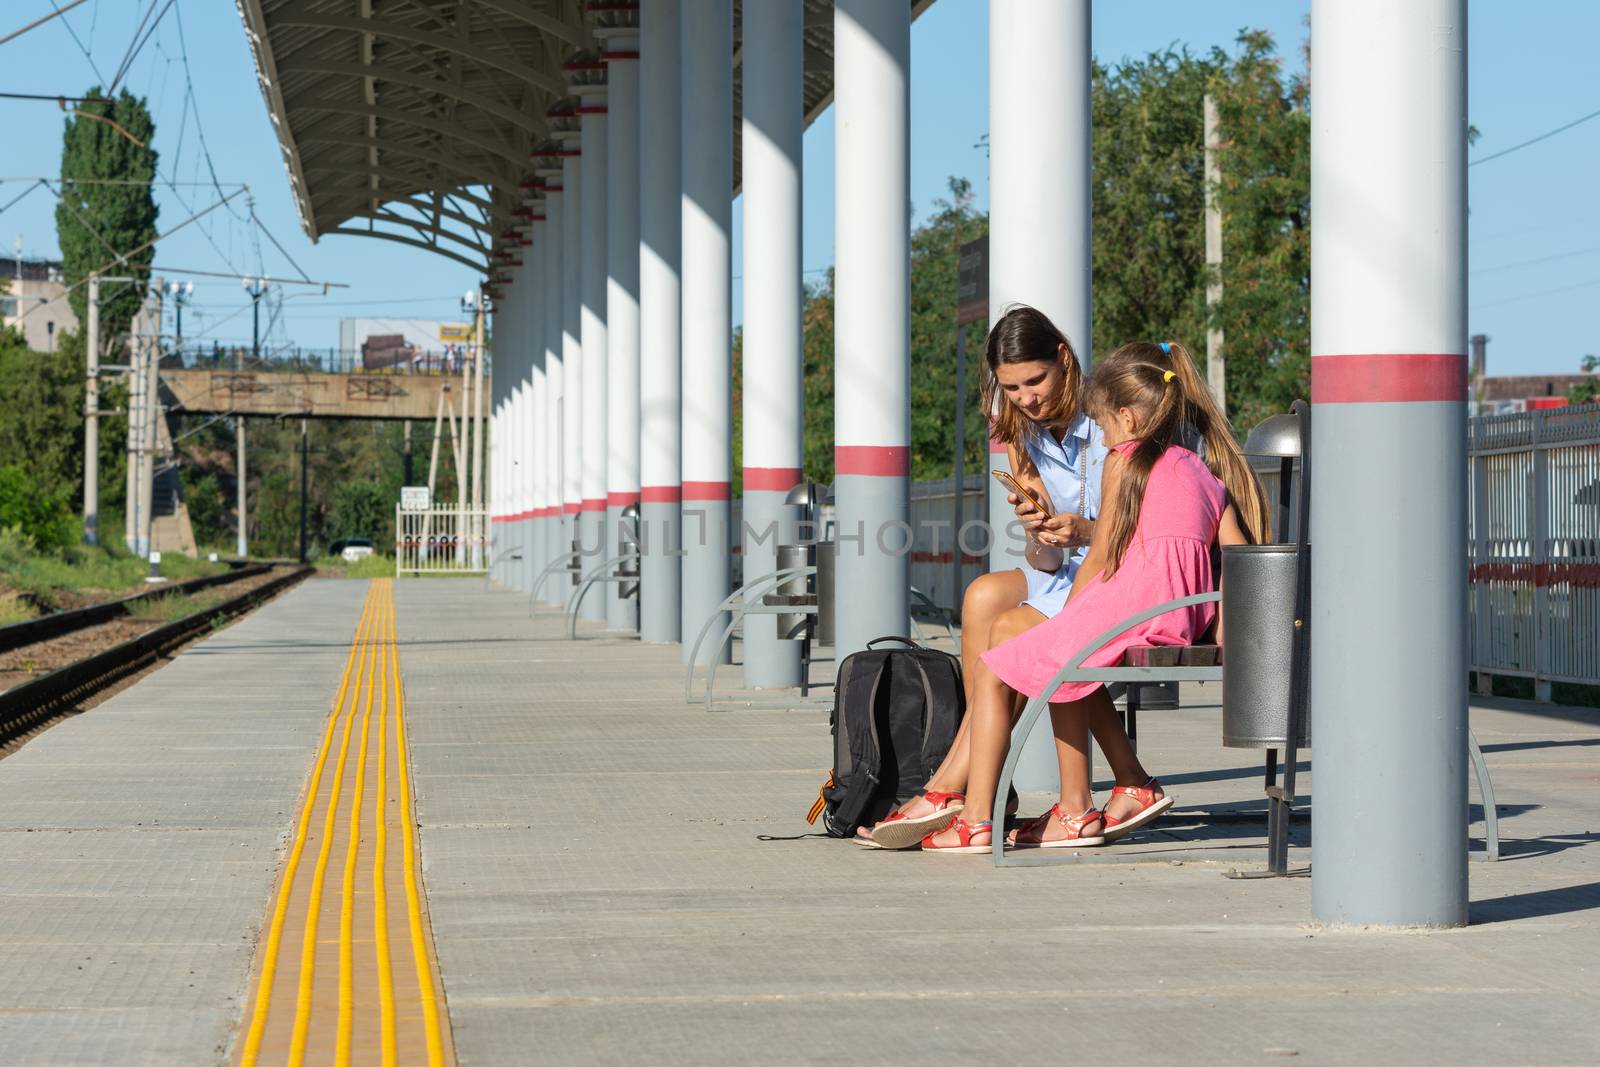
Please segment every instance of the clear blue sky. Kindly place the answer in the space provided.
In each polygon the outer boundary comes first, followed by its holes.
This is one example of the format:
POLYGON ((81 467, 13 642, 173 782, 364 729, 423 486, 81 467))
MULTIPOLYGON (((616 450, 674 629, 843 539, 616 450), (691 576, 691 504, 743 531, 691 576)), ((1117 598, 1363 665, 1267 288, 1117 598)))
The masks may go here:
MULTIPOLYGON (((124 82, 152 101, 163 173, 181 187, 159 189, 163 229, 215 198, 209 178, 195 131, 198 117, 223 187, 248 182, 260 217, 311 277, 347 282, 352 288, 288 299, 273 339, 327 347, 337 342, 337 319, 347 316, 453 318, 459 295, 476 281, 468 270, 426 253, 357 238, 334 237, 312 247, 301 232, 241 27, 232 4, 179 0, 134 62, 124 82), (182 14, 195 93, 189 110, 175 13, 182 14)), ((1491 373, 1573 371, 1584 352, 1600 352, 1592 309, 1600 293, 1600 207, 1594 203, 1594 175, 1600 172, 1600 118, 1537 145, 1471 169, 1471 331, 1489 333, 1491 373)), ((1600 108, 1591 44, 1600 34, 1600 5, 1586 0, 1547 0, 1515 6, 1475 0, 1471 4, 1470 117, 1483 134, 1472 155, 1485 156, 1600 108)), ((912 197, 920 219, 955 175, 972 180, 980 207, 987 204, 986 159, 975 145, 987 129, 987 5, 980 0, 940 0, 913 26, 912 197)), ((1096 55, 1108 62, 1180 43, 1198 51, 1231 44, 1241 27, 1273 31, 1290 68, 1299 69, 1307 0, 1101 0, 1094 9, 1096 55)), ((111 76, 119 65, 144 3, 91 0, 63 18, 0 48, 0 91, 74 93, 111 76), (104 76, 99 78, 62 23, 69 23, 104 76)), ((282 257, 225 208, 166 242, 157 261, 183 267, 291 273, 282 257)), ((4 176, 57 174, 61 115, 53 103, 0 102, 4 176)), ((826 112, 806 138, 805 267, 822 269, 832 261, 832 118, 826 112)), ((198 281, 185 332, 232 341, 249 338, 248 304, 237 283, 198 281)), ((20 233, 26 255, 57 255, 51 194, 37 189, 0 216, 0 244, 8 253, 20 233)), ((0 18, 2 33, 50 10, 49 0, 13 0, 0 18)), ((27 187, 8 180, 0 185, 0 207, 27 187)))

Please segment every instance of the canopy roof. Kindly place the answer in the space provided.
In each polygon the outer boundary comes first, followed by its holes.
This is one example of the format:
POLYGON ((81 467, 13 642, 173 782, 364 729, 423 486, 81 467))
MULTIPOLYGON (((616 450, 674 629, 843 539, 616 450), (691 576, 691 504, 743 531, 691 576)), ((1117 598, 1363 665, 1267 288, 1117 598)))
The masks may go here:
MULTIPOLYGON (((563 0, 373 0, 237 0, 305 233, 314 241, 327 234, 356 234, 425 248, 491 275, 496 262, 509 259, 522 239, 517 232, 537 210, 536 170, 552 165, 564 130, 575 128, 573 85, 603 83, 605 50, 636 51, 639 2, 563 0)), ((804 0, 804 104, 807 125, 831 102, 833 89, 833 1, 804 0)), ((740 36, 736 3, 734 35, 733 191, 739 187, 740 36)), ((933 0, 910 0, 913 18, 933 0)))

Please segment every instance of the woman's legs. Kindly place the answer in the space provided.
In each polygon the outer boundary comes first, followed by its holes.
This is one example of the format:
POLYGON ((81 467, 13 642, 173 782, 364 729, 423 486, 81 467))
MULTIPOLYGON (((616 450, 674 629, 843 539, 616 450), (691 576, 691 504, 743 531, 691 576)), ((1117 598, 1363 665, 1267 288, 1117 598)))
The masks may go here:
MULTIPOLYGON (((927 784, 927 788, 942 791, 965 792, 967 788, 971 710, 974 704, 974 680, 981 665, 981 655, 996 644, 992 632, 995 621, 1003 614, 1020 606, 1027 595, 1027 583, 1021 571, 1014 569, 987 573, 970 583, 963 599, 962 622, 962 649, 963 679, 969 715, 963 722, 949 751, 927 784)), ((1034 625, 1044 621, 1044 615, 1028 607, 1034 625)))
MULTIPOLYGON (((999 776, 1009 745, 1015 694, 978 658, 970 675, 972 694, 966 724, 969 728, 969 755, 966 788, 967 800, 961 817, 970 825, 991 819, 999 776)), ((991 644, 998 645, 1038 625, 1042 618, 1033 608, 1018 606, 1002 614, 990 627, 991 644)), ((955 833, 947 830, 934 838, 937 844, 947 844, 947 836, 953 842, 955 833)), ((973 844, 984 844, 981 834, 973 836, 973 844)))
MULTIPOLYGON (((966 793, 970 750, 971 709, 974 703, 973 678, 981 663, 980 655, 995 644, 991 633, 995 620, 1009 610, 1018 608, 1027 595, 1027 582, 1019 569, 986 573, 970 583, 963 598, 962 617, 962 644, 963 682, 969 711, 944 759, 924 786, 930 791, 966 793)), ((912 818, 931 814, 935 807, 919 795, 900 806, 899 811, 912 818)), ((1044 616, 1031 608, 1023 608, 1031 614, 1033 626, 1044 620, 1044 616)), ((863 829, 862 836, 871 836, 863 829)))

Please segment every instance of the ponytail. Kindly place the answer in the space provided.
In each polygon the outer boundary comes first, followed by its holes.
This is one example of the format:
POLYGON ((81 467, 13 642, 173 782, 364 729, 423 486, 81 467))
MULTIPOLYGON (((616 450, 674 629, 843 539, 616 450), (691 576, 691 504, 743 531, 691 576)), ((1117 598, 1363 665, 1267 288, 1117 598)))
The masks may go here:
POLYGON ((1150 473, 1164 452, 1191 430, 1204 442, 1204 462, 1224 486, 1252 543, 1264 541, 1270 528, 1270 514, 1261 485, 1245 459, 1185 347, 1174 342, 1136 342, 1122 346, 1094 368, 1085 406, 1097 414, 1128 408, 1141 414, 1140 440, 1127 459, 1116 501, 1099 520, 1107 523, 1108 578, 1119 567, 1137 528, 1150 473))
POLYGON ((1189 408, 1188 421, 1204 444, 1204 460, 1211 471, 1223 484, 1250 542, 1258 544, 1271 539, 1271 510, 1259 479, 1241 451, 1230 424, 1222 412, 1185 347, 1176 341, 1164 346, 1169 350, 1171 366, 1183 388, 1189 408))

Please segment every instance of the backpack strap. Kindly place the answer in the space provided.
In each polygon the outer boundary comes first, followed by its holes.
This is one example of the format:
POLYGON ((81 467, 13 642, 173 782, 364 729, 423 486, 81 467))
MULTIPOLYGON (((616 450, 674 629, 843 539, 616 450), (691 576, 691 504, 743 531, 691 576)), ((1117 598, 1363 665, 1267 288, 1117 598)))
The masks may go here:
POLYGON ((887 672, 887 660, 879 665, 873 677, 866 709, 862 750, 849 775, 841 784, 844 794, 832 816, 834 823, 851 827, 857 826, 880 781, 882 755, 876 711, 878 693, 887 672))

